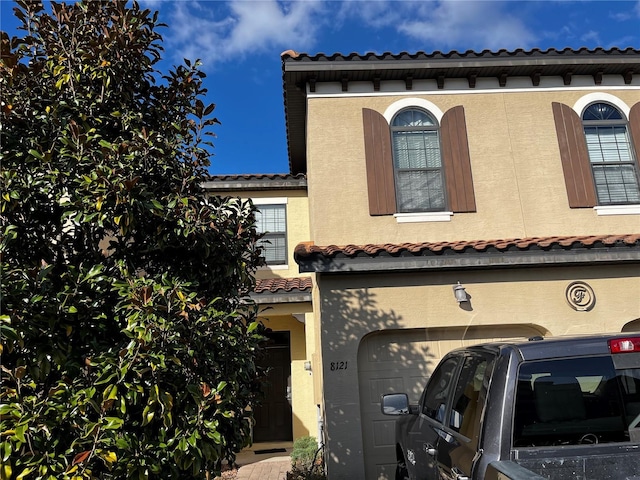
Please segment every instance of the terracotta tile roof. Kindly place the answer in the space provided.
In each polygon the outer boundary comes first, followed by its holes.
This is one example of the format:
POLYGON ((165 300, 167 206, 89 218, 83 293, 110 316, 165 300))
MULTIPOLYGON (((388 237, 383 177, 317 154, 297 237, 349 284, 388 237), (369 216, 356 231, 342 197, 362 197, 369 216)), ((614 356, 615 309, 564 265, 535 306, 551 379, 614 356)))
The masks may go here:
POLYGON ((294 175, 290 174, 245 174, 223 175, 214 175, 209 177, 202 185, 206 190, 214 192, 254 190, 305 190, 307 186, 306 174, 299 173, 294 175))
POLYGON ((250 180, 282 180, 301 179, 305 179, 305 174, 298 174, 294 175, 287 173, 276 173, 274 174, 237 174, 215 175, 210 175, 209 180, 212 181, 221 181, 250 180))
POLYGON ((573 57, 580 55, 592 56, 599 54, 609 55, 632 54, 639 54, 640 50, 632 47, 622 48, 614 47, 607 49, 600 47, 590 49, 585 47, 574 49, 568 47, 563 49, 550 48, 545 50, 535 48, 530 50, 520 49, 511 50, 503 49, 495 51, 486 49, 481 51, 468 50, 464 52, 455 51, 443 52, 437 50, 432 52, 417 51, 413 53, 405 51, 397 53, 388 52, 380 53, 369 52, 362 54, 354 52, 348 54, 338 53, 328 54, 320 52, 312 55, 292 50, 285 51, 280 55, 284 58, 291 58, 300 61, 345 60, 368 60, 372 59, 383 60, 389 59, 398 60, 415 60, 426 59, 430 60, 451 59, 457 59, 474 60, 478 59, 527 58, 573 57))
POLYGON ((505 251, 512 249, 524 250, 534 248, 546 249, 554 246, 567 247, 589 247, 600 243, 607 246, 619 244, 634 245, 640 246, 640 234, 626 234, 622 235, 568 236, 538 237, 507 239, 466 241, 409 243, 393 244, 376 244, 339 246, 333 245, 321 247, 308 242, 299 244, 295 250, 295 255, 299 258, 303 258, 313 254, 318 254, 327 257, 345 256, 346 257, 388 255, 392 256, 415 255, 424 255, 444 253, 448 250, 458 253, 463 253, 467 251, 476 251, 481 252, 490 249, 505 251))
POLYGON ((260 294, 278 293, 287 292, 303 292, 307 293, 311 292, 312 286, 312 279, 309 277, 297 277, 293 278, 280 278, 258 279, 253 293, 260 294))
POLYGON ((429 242, 418 243, 315 246, 312 242, 298 244, 295 249, 294 256, 302 271, 351 271, 380 270, 391 269, 393 259, 404 264, 393 269, 460 268, 472 268, 518 266, 526 266, 595 262, 617 263, 624 261, 640 262, 640 234, 621 234, 617 235, 557 236, 486 240, 429 242), (589 254, 578 258, 577 252, 589 254))

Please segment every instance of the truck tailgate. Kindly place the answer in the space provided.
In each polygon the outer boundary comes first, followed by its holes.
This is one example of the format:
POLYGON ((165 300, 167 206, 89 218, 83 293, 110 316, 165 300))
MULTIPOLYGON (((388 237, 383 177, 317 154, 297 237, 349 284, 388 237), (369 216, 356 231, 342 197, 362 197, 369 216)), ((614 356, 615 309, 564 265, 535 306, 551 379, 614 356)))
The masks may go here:
POLYGON ((558 480, 640 480, 640 445, 634 444, 615 445, 611 444, 591 445, 518 449, 514 461, 521 466, 547 479, 558 480))

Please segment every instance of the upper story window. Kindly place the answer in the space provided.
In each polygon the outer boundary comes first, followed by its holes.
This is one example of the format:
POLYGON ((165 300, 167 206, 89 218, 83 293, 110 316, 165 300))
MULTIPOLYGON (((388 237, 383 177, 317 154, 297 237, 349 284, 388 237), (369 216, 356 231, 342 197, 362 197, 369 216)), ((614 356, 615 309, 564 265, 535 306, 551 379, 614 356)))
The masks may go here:
POLYGON ((408 109, 400 112, 394 117, 391 126, 394 174, 396 191, 397 212, 418 212, 441 211, 446 209, 446 198, 443 166, 440 145, 439 127, 434 117, 425 111, 416 109, 408 109))
POLYGON ((611 94, 600 92, 594 92, 581 97, 573 107, 557 102, 551 102, 555 124, 560 156, 565 182, 568 203, 570 208, 593 208, 598 215, 640 214, 640 101, 630 107, 620 99, 611 94))
POLYGON ((622 113, 613 105, 606 103, 593 103, 584 110, 582 118, 588 153, 594 179, 598 204, 603 205, 635 204, 640 203, 640 173, 632 151, 627 122, 622 113))
POLYGON ((286 203, 262 204, 256 201, 254 201, 258 209, 256 213, 256 226, 258 233, 265 233, 259 243, 263 250, 263 255, 267 265, 285 265, 287 261, 286 217, 286 203))
POLYGON ((451 214, 475 212, 476 208, 464 108, 460 105, 441 113, 438 107, 422 99, 400 99, 388 107, 384 115, 372 109, 363 108, 363 126, 369 211, 371 216, 394 215, 398 222, 411 221, 448 221, 451 214))

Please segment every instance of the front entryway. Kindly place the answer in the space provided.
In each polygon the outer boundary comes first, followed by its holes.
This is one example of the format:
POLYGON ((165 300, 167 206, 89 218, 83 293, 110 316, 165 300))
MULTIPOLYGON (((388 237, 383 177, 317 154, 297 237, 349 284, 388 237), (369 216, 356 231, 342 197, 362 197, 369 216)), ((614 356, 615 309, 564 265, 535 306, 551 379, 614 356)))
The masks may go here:
POLYGON ((288 441, 292 440, 291 373, 290 338, 289 332, 271 332, 268 336, 270 340, 266 348, 266 354, 261 361, 261 365, 269 368, 265 389, 265 397, 261 406, 255 410, 255 424, 253 432, 253 442, 288 441))

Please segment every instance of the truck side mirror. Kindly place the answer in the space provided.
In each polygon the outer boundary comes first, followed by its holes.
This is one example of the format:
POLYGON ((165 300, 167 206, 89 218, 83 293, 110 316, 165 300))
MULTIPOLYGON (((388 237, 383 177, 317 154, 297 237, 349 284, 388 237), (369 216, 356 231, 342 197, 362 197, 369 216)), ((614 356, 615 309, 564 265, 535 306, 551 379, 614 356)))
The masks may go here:
POLYGON ((396 393, 392 394, 386 394, 382 396, 381 403, 381 410, 384 415, 404 415, 410 413, 410 407, 407 394, 403 393, 396 393))

